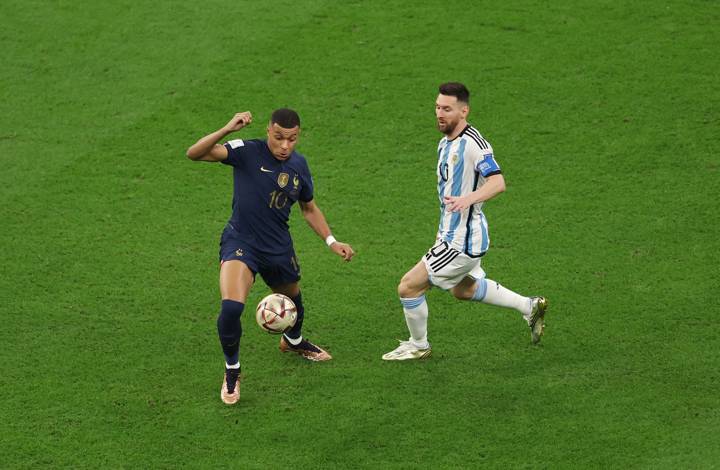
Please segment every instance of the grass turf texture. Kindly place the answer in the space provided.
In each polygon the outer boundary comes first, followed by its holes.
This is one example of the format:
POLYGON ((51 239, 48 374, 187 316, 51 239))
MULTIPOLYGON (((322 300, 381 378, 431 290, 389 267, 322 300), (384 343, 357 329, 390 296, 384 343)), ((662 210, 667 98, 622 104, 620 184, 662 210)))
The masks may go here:
POLYGON ((0 286, 1 344, 0 467, 216 467, 230 463, 246 469, 291 466, 328 468, 579 467, 711 468, 720 461, 718 377, 718 210, 718 92, 716 75, 719 9, 713 2, 518 2, 450 3, 278 2, 270 6, 249 2, 6 2, 1 3, 0 134, 0 286), (183 151, 199 137, 223 125, 235 111, 252 110, 257 121, 238 137, 261 137, 271 109, 293 106, 304 120, 300 151, 307 155, 316 182, 316 198, 339 239, 352 243, 359 254, 349 266, 334 258, 295 212, 291 225, 303 272, 307 336, 330 349, 333 362, 313 365, 277 352, 277 341, 255 327, 251 311, 268 289, 258 282, 249 299, 242 347, 244 378, 240 405, 226 408, 218 399, 223 359, 216 338, 218 237, 230 210, 231 176, 229 168, 189 162, 183 151), (551 301, 547 334, 541 347, 531 347, 528 331, 516 314, 484 305, 462 303, 437 290, 428 294, 433 359, 418 363, 383 363, 379 357, 407 334, 394 286, 431 243, 437 222, 433 106, 438 82, 463 80, 472 92, 471 120, 493 145, 509 190, 486 206, 493 243, 484 265, 490 277, 521 293, 546 295, 551 301))

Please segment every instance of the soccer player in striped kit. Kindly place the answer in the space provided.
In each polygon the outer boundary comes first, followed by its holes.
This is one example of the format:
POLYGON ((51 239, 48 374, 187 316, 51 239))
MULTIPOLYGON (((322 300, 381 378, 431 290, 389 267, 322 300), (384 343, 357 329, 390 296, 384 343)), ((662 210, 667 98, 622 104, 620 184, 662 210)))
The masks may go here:
POLYGON ((510 308, 519 312, 530 327, 532 343, 538 343, 543 335, 547 300, 542 297, 524 297, 487 278, 481 266, 481 258, 489 249, 488 225, 482 210, 483 204, 505 190, 505 181, 490 145, 475 128, 468 124, 469 102, 469 91, 462 83, 451 82, 440 85, 435 108, 438 129, 445 135, 439 142, 437 171, 440 206, 440 221, 435 244, 401 280, 398 290, 410 336, 409 341, 401 341, 397 348, 383 355, 383 360, 405 360, 426 358, 432 353, 427 337, 428 308, 424 293, 434 286, 449 290, 457 299, 475 301, 510 308))

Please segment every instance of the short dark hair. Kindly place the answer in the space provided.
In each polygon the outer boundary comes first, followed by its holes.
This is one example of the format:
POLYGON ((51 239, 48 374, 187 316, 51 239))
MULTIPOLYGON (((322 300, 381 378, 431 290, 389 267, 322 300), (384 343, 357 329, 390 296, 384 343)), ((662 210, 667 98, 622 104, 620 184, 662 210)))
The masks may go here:
POLYGON ((457 82, 449 82, 439 85, 439 93, 443 95, 450 96, 455 96, 459 102, 460 101, 469 104, 470 92, 464 84, 457 82))
POLYGON ((300 127, 300 119, 298 114, 294 110, 287 108, 281 108, 276 110, 272 113, 271 120, 271 124, 274 123, 278 124, 281 127, 287 129, 291 129, 297 126, 300 127))

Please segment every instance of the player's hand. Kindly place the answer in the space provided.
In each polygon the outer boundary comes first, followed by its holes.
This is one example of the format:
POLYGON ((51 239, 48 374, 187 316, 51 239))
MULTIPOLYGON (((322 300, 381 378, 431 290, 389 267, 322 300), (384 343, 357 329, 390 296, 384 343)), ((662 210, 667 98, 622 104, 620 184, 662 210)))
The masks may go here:
POLYGON ((224 130, 228 132, 232 132, 237 131, 249 125, 252 121, 252 114, 248 111, 240 113, 236 113, 230 121, 224 126, 224 130))
POLYGON ((336 241, 330 245, 330 249, 335 253, 340 256, 346 261, 349 262, 355 254, 355 253, 351 246, 348 244, 336 241))
POLYGON ((473 203, 469 195, 457 197, 455 196, 444 196, 444 202, 447 208, 452 212, 456 212, 461 211, 470 207, 473 203))

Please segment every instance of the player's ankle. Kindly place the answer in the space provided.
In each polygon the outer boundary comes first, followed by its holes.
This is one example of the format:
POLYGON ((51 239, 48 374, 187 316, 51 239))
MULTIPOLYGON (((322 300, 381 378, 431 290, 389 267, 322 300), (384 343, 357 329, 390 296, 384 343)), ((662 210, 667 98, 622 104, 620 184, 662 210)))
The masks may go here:
POLYGON ((291 347, 295 347, 299 345, 303 341, 303 337, 301 336, 294 338, 289 337, 286 333, 283 336, 285 340, 291 347))

